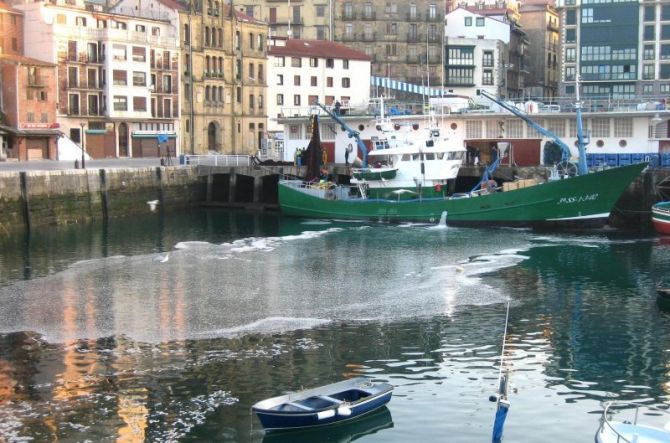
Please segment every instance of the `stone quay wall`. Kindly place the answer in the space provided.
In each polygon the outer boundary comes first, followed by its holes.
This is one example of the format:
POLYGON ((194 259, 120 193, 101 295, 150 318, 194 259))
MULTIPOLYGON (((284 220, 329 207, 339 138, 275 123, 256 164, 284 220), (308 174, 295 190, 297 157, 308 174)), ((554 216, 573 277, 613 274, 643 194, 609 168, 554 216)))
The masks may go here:
POLYGON ((0 172, 0 230, 10 231, 18 228, 52 224, 80 223, 96 219, 104 219, 149 212, 152 206, 147 203, 156 201, 154 210, 167 211, 200 204, 206 197, 206 177, 199 175, 196 167, 158 167, 154 168, 87 169, 52 171, 0 172))

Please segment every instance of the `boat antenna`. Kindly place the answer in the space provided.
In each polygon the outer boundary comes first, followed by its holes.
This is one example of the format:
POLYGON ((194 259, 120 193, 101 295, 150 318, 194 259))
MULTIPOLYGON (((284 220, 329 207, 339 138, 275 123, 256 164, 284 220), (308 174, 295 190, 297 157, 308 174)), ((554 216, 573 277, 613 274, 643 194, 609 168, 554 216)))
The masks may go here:
POLYGON ((504 330, 500 362, 498 384, 498 390, 496 394, 490 396, 489 400, 497 403, 492 435, 492 443, 499 443, 502 441, 504 425, 510 405, 508 394, 509 370, 504 367, 504 355, 510 307, 510 302, 508 299, 504 330))

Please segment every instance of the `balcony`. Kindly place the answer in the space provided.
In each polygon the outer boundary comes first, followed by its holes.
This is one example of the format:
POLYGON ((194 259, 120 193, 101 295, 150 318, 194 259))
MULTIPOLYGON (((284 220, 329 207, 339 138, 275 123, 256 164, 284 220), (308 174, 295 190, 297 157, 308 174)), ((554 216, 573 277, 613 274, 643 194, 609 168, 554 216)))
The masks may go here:
POLYGON ((374 11, 365 11, 359 15, 361 21, 375 21, 376 19, 376 12, 374 11))
POLYGON ((46 77, 37 75, 29 75, 28 78, 28 87, 38 88, 42 88, 46 86, 46 77))
POLYGON ((416 12, 407 12, 405 16, 406 21, 413 22, 417 22, 422 21, 422 17, 421 13, 414 11, 416 12))
POLYGON ((364 33, 360 36, 362 37, 361 40, 364 41, 368 42, 375 41, 376 39, 376 33, 374 32, 370 33, 364 33))
POLYGON ((444 20, 444 17, 436 11, 436 13, 431 15, 431 13, 430 12, 426 14, 426 21, 429 22, 440 22, 444 20))
POLYGON ((424 42, 425 40, 424 36, 422 34, 410 32, 407 35, 406 41, 409 43, 413 43, 424 42))

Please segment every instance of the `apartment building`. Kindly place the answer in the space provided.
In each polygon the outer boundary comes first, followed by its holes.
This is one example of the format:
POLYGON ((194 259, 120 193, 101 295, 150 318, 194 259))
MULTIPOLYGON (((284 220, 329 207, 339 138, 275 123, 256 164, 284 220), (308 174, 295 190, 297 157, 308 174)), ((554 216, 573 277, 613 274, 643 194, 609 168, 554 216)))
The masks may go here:
POLYGON ((507 56, 511 32, 509 24, 493 18, 483 16, 463 8, 457 8, 447 14, 445 26, 445 85, 447 92, 475 98, 477 89, 484 89, 495 95, 504 96, 506 91, 507 56))
MULTIPOLYGON (((419 85, 426 84, 438 86, 442 84, 443 71, 442 67, 443 59, 442 55, 443 47, 445 8, 444 2, 425 0, 376 2, 372 1, 358 2, 347 0, 335 0, 334 6, 335 26, 335 40, 359 50, 372 58, 372 75, 419 85)), ((397 91, 396 98, 407 100, 417 99, 418 96, 397 91)))
POLYGON ((670 4, 663 2, 619 2, 604 0, 598 2, 571 0, 559 0, 556 5, 561 15, 561 39, 563 46, 560 91, 565 94, 574 94, 576 74, 580 74, 583 96, 595 98, 626 99, 670 93, 670 4))
POLYGON ((24 56, 24 17, 22 12, 5 3, 0 2, 0 162, 8 158, 21 160, 44 159, 57 159, 57 140, 59 132, 56 116, 56 68, 54 64, 24 56))
POLYGON ((180 50, 178 44, 178 28, 167 18, 146 18, 134 11, 130 14, 105 10, 100 6, 85 3, 81 0, 53 1, 15 5, 25 14, 26 26, 31 30, 30 39, 25 42, 26 54, 37 59, 57 64, 58 85, 55 91, 58 103, 58 121, 62 131, 74 141, 83 144, 87 153, 93 158, 177 155, 180 110, 179 93, 180 50))
POLYGON ((366 54, 335 42, 318 40, 286 39, 273 39, 268 49, 268 96, 269 132, 275 134, 283 132, 283 126, 277 123, 277 118, 308 115, 318 102, 327 106, 334 106, 337 101, 341 109, 345 111, 349 108, 360 106, 367 106, 370 96, 370 81, 371 59, 366 54))
POLYGON ((528 50, 531 56, 527 58, 527 67, 528 73, 525 83, 525 96, 544 101, 553 101, 558 94, 558 86, 560 78, 560 17, 552 2, 545 0, 529 0, 520 6, 520 23, 527 35, 529 43, 528 50))
POLYGON ((267 50, 266 45, 268 30, 266 23, 217 1, 198 1, 191 2, 191 9, 180 10, 180 39, 183 50, 182 63, 184 67, 182 105, 184 116, 182 120, 184 153, 199 154, 211 152, 254 155, 265 146, 267 135, 266 91, 267 87, 267 50))
POLYGON ((235 2, 235 7, 238 11, 267 23, 269 27, 271 37, 304 39, 333 40, 333 12, 334 2, 330 0, 317 0, 313 1, 295 0, 288 2, 268 0, 245 0, 241 2, 235 2))

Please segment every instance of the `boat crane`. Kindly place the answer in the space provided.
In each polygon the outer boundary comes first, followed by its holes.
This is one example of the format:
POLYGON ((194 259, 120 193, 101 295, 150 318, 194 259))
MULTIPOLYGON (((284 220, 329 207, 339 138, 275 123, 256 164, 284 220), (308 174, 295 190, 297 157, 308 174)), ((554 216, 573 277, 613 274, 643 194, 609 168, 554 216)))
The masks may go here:
POLYGON ((362 166, 363 168, 367 168, 368 149, 361 139, 359 132, 351 128, 338 114, 333 112, 317 101, 316 105, 337 122, 341 127, 343 131, 346 131, 349 138, 354 138, 357 144, 363 155, 362 166))
MULTIPOLYGON (((562 153, 560 167, 567 172, 573 166, 569 161, 571 154, 570 148, 557 135, 538 124, 525 113, 518 109, 514 106, 499 99, 494 95, 485 90, 478 90, 477 94, 485 97, 521 119, 538 132, 549 138, 561 148, 562 153)), ((584 175, 588 173, 588 169, 586 163, 586 158, 585 147, 588 142, 588 136, 583 136, 583 130, 581 114, 581 104, 578 94, 575 106, 576 111, 579 157, 577 167, 577 171, 579 175, 584 175)))

